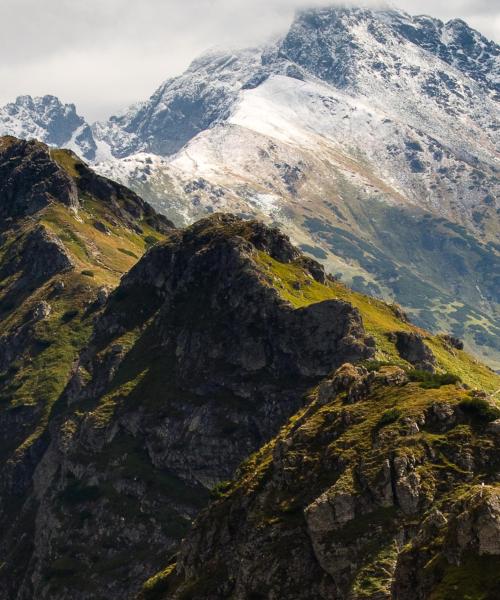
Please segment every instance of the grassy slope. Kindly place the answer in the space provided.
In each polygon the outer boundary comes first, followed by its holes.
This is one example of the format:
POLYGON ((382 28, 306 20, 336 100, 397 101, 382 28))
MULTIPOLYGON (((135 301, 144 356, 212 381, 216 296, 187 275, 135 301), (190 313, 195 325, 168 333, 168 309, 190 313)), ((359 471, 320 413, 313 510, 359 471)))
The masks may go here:
MULTIPOLYGON (((100 287, 112 289, 119 283, 120 277, 136 263, 148 247, 150 236, 161 239, 161 235, 145 223, 136 223, 142 228, 142 234, 121 225, 107 211, 106 207, 91 197, 80 198, 82 207, 77 214, 58 203, 53 203, 32 218, 26 219, 19 228, 23 237, 40 222, 63 242, 75 265, 74 271, 57 276, 29 294, 24 300, 5 315, 0 324, 2 334, 17 327, 35 304, 43 300, 48 301, 51 307, 51 316, 34 326, 36 351, 32 351, 0 375, 0 409, 5 410, 36 405, 40 413, 37 425, 14 451, 14 455, 23 454, 46 429, 54 404, 66 385, 75 359, 90 338, 96 307, 92 306, 100 287), (64 284, 62 291, 54 295, 53 289, 54 279, 64 284), (94 225, 95 221, 104 224, 106 232, 100 231, 94 225)), ((53 150, 51 156, 73 177, 78 178, 74 156, 69 152, 53 150)), ((0 266, 10 243, 19 243, 19 231, 8 233, 0 252, 0 266)), ((0 283, 0 302, 16 279, 15 274, 0 283)))
POLYGON ((434 336, 410 324, 405 323, 400 320, 391 306, 383 302, 355 292, 337 282, 328 282, 324 285, 315 282, 297 265, 279 263, 263 253, 259 253, 259 261, 265 273, 284 299, 290 302, 296 307, 306 306, 313 303, 336 298, 348 301, 358 308, 362 315, 366 329, 377 341, 378 352, 377 359, 396 363, 405 366, 405 362, 399 357, 394 344, 387 337, 388 333, 401 330, 416 331, 425 336, 427 342, 435 354, 441 369, 459 376, 463 382, 474 388, 480 388, 493 393, 500 388, 500 378, 490 369, 477 361, 465 352, 456 350, 450 351, 438 336, 434 336))

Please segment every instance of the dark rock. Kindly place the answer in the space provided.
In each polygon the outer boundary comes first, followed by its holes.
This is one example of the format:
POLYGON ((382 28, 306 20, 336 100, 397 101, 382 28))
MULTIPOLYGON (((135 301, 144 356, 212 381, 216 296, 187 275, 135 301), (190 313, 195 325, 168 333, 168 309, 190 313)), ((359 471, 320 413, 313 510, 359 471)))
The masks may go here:
POLYGON ((29 233, 26 239, 17 264, 17 268, 21 268, 25 273, 29 273, 38 280, 46 280, 56 275, 75 268, 73 262, 62 242, 53 234, 46 229, 44 225, 39 225, 29 233))
POLYGON ((78 192, 75 182, 50 156, 50 152, 47 146, 35 141, 25 141, 14 138, 6 137, 0 139, 0 217, 4 220, 8 218, 16 218, 33 214, 45 207, 52 201, 56 200, 75 210, 79 207, 78 192))
POLYGON ((94 221, 93 225, 95 229, 96 229, 102 233, 109 234, 110 232, 109 228, 103 223, 100 221, 94 221))
POLYGON ((418 369, 431 372, 435 371, 436 360, 431 350, 426 345, 423 340, 422 336, 414 332, 399 331, 394 334, 396 339, 396 347, 399 354, 402 358, 412 364, 418 369))
POLYGON ((356 367, 352 364, 346 363, 337 370, 331 380, 326 380, 321 383, 318 389, 318 399, 321 404, 325 404, 335 399, 339 393, 346 392, 346 400, 350 403, 358 401, 366 397, 370 392, 376 377, 375 373, 369 373, 364 367, 356 367))
POLYGON ((446 344, 450 347, 458 350, 462 350, 464 349, 464 345, 463 341, 458 338, 448 334, 446 334, 441 336, 441 337, 445 343, 446 344))

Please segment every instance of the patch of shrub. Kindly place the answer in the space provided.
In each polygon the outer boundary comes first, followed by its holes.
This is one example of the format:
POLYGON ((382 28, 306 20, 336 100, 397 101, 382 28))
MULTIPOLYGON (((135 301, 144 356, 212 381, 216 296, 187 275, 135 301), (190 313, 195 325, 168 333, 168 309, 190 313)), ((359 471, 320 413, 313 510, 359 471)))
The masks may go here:
POLYGON ((500 409, 489 402, 486 398, 478 397, 471 397, 460 402, 459 406, 464 412, 472 417, 485 422, 491 422, 500 418, 500 409))
POLYGON ((231 486, 232 482, 230 481, 223 481, 219 483, 210 491, 210 497, 213 499, 218 499, 224 497, 225 495, 229 490, 231 486))
POLYGON ((148 247, 154 245, 160 241, 155 237, 151 235, 149 235, 145 237, 144 240, 148 247))
POLYGON ((129 256, 137 259, 138 257, 135 253, 127 249, 123 248, 119 248, 118 250, 122 253, 129 256))
POLYGON ((92 279, 95 275, 94 271, 90 270, 84 270, 80 273, 83 275, 88 277, 92 277, 92 279))
POLYGON ((409 380, 413 382, 420 382, 420 387, 427 389, 436 389, 442 386, 456 384, 461 382, 461 378, 456 375, 449 373, 440 374, 427 372, 422 370, 413 370, 408 373, 409 380))
POLYGON ((79 311, 75 309, 74 309, 66 311, 63 315, 62 314, 61 320, 63 323, 67 323, 74 319, 79 313, 79 311))
POLYGON ((393 423, 397 421, 401 416, 401 411, 397 408, 393 408, 385 411, 381 416, 379 421, 377 425, 379 429, 380 428, 393 423))
POLYGON ((387 362, 388 361, 371 360, 367 360, 362 362, 361 361, 360 365, 367 369, 370 372, 374 372, 378 371, 383 367, 395 366, 395 363, 387 362))

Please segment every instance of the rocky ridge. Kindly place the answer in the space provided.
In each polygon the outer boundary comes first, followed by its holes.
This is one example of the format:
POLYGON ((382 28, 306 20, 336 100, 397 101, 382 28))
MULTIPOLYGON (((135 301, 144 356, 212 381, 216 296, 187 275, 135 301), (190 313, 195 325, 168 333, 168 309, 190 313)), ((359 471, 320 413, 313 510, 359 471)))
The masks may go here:
POLYGON ((0 212, 2 216, 0 260, 0 459, 0 535, 1 574, 0 595, 11 598, 12 588, 32 548, 34 472, 50 441, 49 426, 58 406, 58 401, 71 375, 78 354, 88 341, 97 309, 118 281, 121 274, 135 263, 151 242, 160 240, 172 227, 166 218, 160 216, 132 192, 93 173, 72 152, 51 149, 40 142, 0 137, 0 212))
POLYGON ((311 403, 284 426, 279 435, 243 465, 236 479, 221 490, 220 499, 203 512, 183 542, 177 560, 145 584, 141 598, 175 599, 270 598, 330 598, 406 600, 481 597, 492 600, 499 594, 500 530, 498 427, 500 410, 493 400, 448 385, 427 391, 411 382, 399 367, 382 367, 376 371, 345 365, 322 383, 311 397, 311 403))

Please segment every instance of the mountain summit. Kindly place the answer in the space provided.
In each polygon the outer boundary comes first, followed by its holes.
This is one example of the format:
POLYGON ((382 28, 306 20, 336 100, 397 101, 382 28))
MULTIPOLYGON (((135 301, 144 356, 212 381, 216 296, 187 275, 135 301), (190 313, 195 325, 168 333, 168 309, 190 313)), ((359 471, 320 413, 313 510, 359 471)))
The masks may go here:
POLYGON ((20 96, 12 103, 6 105, 0 109, 0 125, 2 134, 15 136, 28 139, 35 138, 53 147, 65 147, 73 150, 85 159, 91 161, 95 159, 97 147, 90 127, 83 117, 77 114, 75 104, 63 104, 57 97, 47 95, 42 97, 20 96))

